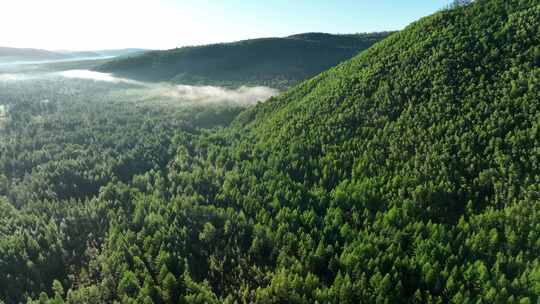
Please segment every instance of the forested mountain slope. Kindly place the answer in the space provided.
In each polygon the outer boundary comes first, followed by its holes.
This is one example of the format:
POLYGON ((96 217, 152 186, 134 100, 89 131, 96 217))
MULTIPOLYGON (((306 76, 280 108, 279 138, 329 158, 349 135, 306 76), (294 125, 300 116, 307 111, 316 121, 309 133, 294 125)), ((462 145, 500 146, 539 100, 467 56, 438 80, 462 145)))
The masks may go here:
MULTIPOLYGON (((41 303, 286 303, 537 303, 540 296, 540 4, 534 0, 477 0, 470 4, 436 13, 413 24, 344 63, 240 114, 229 128, 211 129, 191 127, 192 122, 168 128, 169 120, 163 119, 156 133, 152 116, 135 143, 125 142, 130 157, 119 163, 118 172, 130 173, 117 180, 106 173, 93 174, 103 186, 92 196, 60 200, 55 193, 64 189, 46 188, 47 180, 63 179, 41 167, 34 169, 43 176, 36 186, 31 178, 16 191, 0 188, 7 197, 0 204, 5 216, 0 234, 10 235, 9 241, 0 242, 0 257, 9 256, 11 263, 0 263, 0 271, 9 275, 12 290, 3 291, 10 304, 26 295, 41 303), (32 204, 25 204, 24 195, 32 195, 32 186, 44 189, 32 204), (146 155, 144 147, 153 147, 161 141, 167 142, 163 155, 151 148, 146 155), (144 173, 136 165, 139 157, 151 170, 144 173), (57 241, 49 236, 58 229, 64 237, 57 241), (13 196, 25 208, 13 209, 13 196), (19 277, 11 264, 25 270, 19 277), (68 211, 50 206, 72 206, 68 211), (37 244, 29 238, 40 235, 37 244)), ((36 150, 34 157, 22 156, 29 165, 47 156, 36 150)), ((4 166, 13 164, 6 155, 4 166)))
POLYGON ((216 84, 237 86, 248 84, 266 85, 281 88, 287 87, 293 84, 313 76, 352 57, 356 54, 389 35, 391 33, 380 33, 345 35, 335 35, 320 33, 306 33, 283 38, 268 38, 248 40, 238 42, 179 48, 171 50, 149 52, 141 55, 123 59, 114 60, 98 68, 98 70, 142 80, 161 81, 171 81, 187 84, 216 84))
MULTIPOLYGON (((273 231, 287 231, 303 241, 299 246, 278 237, 279 248, 289 248, 294 261, 280 255, 277 263, 287 269, 288 280, 316 272, 320 285, 333 284, 326 299, 340 299, 339 303, 350 302, 468 302, 505 303, 537 301, 540 291, 540 227, 537 223, 540 218, 540 4, 536 1, 513 1, 483 0, 422 19, 347 62, 243 114, 237 121, 237 131, 250 133, 254 147, 243 150, 255 164, 262 163, 281 172, 294 186, 285 191, 285 201, 274 196, 286 187, 281 186, 254 200, 274 207, 277 199, 280 207, 269 216, 273 231), (311 263, 322 254, 325 258, 322 271, 311 263), (298 221, 280 219, 285 211, 298 221), (312 223, 304 222, 305 216, 316 214, 312 223)), ((277 281, 268 287, 266 296, 280 297, 276 293, 282 286, 277 281)), ((316 290, 309 299, 320 299, 316 290)), ((259 180, 253 188, 265 183, 259 180)))
MULTIPOLYGON (((456 195, 446 207, 477 199, 485 200, 478 208, 496 203, 499 208, 508 203, 507 198, 525 195, 527 186, 534 186, 538 170, 536 158, 539 90, 540 38, 538 31, 539 5, 534 1, 478 1, 469 6, 441 12, 419 21, 349 61, 302 84, 280 96, 243 113, 237 121, 238 127, 245 125, 244 130, 254 135, 258 143, 279 151, 281 158, 299 153, 302 158, 296 172, 309 175, 300 177, 321 181, 317 173, 322 164, 309 164, 313 160, 330 158, 337 162, 332 168, 355 168, 356 171, 332 172, 332 177, 348 178, 355 173, 391 177, 395 187, 400 188, 410 183, 427 182, 438 184, 449 194, 456 195)), ((450 213, 442 212, 433 216, 449 217, 450 213)), ((329 181, 326 186, 334 187, 336 183, 329 181)), ((411 193, 415 190, 408 186, 405 191, 411 193)), ((458 218, 463 210, 456 210, 458 218)))

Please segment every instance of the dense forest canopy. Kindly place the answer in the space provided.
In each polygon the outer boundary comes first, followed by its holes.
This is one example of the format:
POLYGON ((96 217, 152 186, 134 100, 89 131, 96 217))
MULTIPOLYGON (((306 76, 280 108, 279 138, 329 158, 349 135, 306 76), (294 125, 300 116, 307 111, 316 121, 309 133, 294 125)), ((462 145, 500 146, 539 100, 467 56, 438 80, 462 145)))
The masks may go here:
MULTIPOLYGON (((145 185, 145 178, 162 171, 174 157, 176 148, 203 130, 227 125, 245 106, 225 102, 199 105, 176 100, 169 100, 159 95, 140 95, 140 88, 132 84, 117 84, 87 80, 48 77, 28 80, 0 82, 0 163, 0 302, 17 303, 25 301, 29 296, 37 299, 40 292, 54 294, 53 283, 74 288, 87 279, 82 275, 97 251, 101 249, 108 232, 114 202, 100 197, 108 186, 112 189, 138 179, 145 185), (136 94, 128 93, 135 90, 136 94)), ((154 93, 153 88, 142 91, 154 93)))
POLYGON ((352 57, 390 34, 391 33, 377 33, 341 35, 334 35, 322 33, 307 33, 281 38, 267 38, 247 40, 237 42, 179 48, 165 51, 156 51, 111 61, 98 68, 98 70, 136 79, 148 81, 170 81, 187 84, 211 84, 215 85, 238 86, 249 84, 256 85, 263 85, 283 89, 315 75, 352 57))
POLYGON ((5 100, 4 130, 0 148, 0 297, 6 303, 319 303, 539 303, 540 294, 540 5, 537 0, 479 0, 454 6, 418 21, 345 62, 247 110, 231 104, 216 104, 197 107, 108 99, 92 103, 84 88, 49 92, 33 85, 15 90, 11 87, 0 87, 0 101, 5 100))

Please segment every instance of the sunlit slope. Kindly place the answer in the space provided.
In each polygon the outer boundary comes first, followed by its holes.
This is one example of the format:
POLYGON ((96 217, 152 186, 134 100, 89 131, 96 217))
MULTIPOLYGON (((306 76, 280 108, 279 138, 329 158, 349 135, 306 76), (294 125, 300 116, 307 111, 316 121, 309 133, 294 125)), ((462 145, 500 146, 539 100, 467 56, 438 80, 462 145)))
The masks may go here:
POLYGON ((125 59, 111 61, 98 69, 138 79, 157 81, 172 81, 191 84, 218 84, 227 85, 260 84, 278 87, 286 87, 297 82, 313 76, 351 57, 387 36, 390 33, 383 33, 348 35, 335 35, 319 33, 308 33, 282 38, 269 38, 248 40, 231 43, 217 44, 193 47, 187 47, 165 51, 156 51, 125 59))
POLYGON ((238 125, 245 124, 260 140, 261 145, 267 145, 287 155, 300 155, 304 161, 295 168, 313 179, 322 178, 317 174, 320 164, 309 161, 333 160, 340 171, 330 174, 334 181, 352 175, 381 177, 388 182, 386 191, 400 190, 407 198, 414 194, 416 187, 432 185, 435 192, 426 196, 422 206, 436 218, 446 221, 462 213, 466 203, 471 200, 476 208, 488 205, 501 207, 524 195, 539 182, 539 136, 540 36, 539 32, 540 6, 536 1, 492 1, 475 1, 471 6, 441 12, 417 22, 349 61, 298 86, 286 93, 246 112, 237 121, 238 125))
MULTIPOLYGON (((329 191, 332 199, 310 207, 316 210, 325 209, 323 238, 339 248, 339 276, 335 277, 333 295, 337 297, 347 285, 345 299, 388 299, 392 302, 404 301, 465 303, 467 299, 494 302, 528 301, 538 297, 540 214, 540 5, 538 1, 516 0, 477 0, 468 6, 440 12, 419 21, 345 63, 296 87, 284 94, 243 113, 236 122, 237 132, 248 132, 256 147, 251 154, 254 159, 260 159, 314 193, 329 191)), ((297 204, 302 211, 304 202, 310 201, 308 195, 297 204)))
MULTIPOLYGON (((531 0, 478 0, 465 7, 442 11, 414 23, 352 59, 242 114, 236 121, 236 132, 248 132, 251 139, 239 142, 240 158, 250 157, 253 163, 266 163, 266 169, 251 170, 259 180, 251 186, 269 185, 268 208, 275 211, 269 217, 313 211, 320 222, 298 228, 313 238, 322 240, 313 256, 298 254, 298 264, 326 254, 324 270, 307 266, 302 271, 315 271, 323 284, 320 302, 353 303, 359 302, 459 303, 483 301, 487 303, 530 303, 540 296, 539 236, 540 204, 540 2, 531 0), (276 170, 298 185, 287 188, 270 180, 276 170), (311 190, 297 200, 304 187, 311 190)), ((291 269, 287 276, 281 275, 260 293, 266 297, 279 296, 280 284, 293 277, 291 269)), ((247 191, 247 198, 239 204, 264 201, 263 197, 253 199, 247 191)), ((284 242, 281 248, 296 248, 292 242, 284 242)), ((268 221, 286 231, 276 219, 268 221)), ((255 166, 246 164, 241 171, 255 166)))

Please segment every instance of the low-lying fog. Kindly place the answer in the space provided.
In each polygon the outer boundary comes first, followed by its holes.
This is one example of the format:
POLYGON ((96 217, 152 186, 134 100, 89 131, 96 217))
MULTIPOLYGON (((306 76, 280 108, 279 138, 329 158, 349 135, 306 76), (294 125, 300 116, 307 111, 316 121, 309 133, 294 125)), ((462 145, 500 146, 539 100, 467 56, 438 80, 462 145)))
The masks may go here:
POLYGON ((67 70, 52 74, 57 75, 68 78, 72 78, 87 79, 97 81, 102 81, 116 83, 128 83, 139 84, 139 82, 127 79, 119 78, 112 76, 111 74, 98 72, 87 70, 67 70))
MULTIPOLYGON (((12 70, 0 72, 0 82, 13 82, 37 80, 57 80, 61 81, 72 80, 87 81, 119 86, 116 90, 115 94, 119 94, 120 88, 123 96, 151 98, 153 97, 186 102, 201 103, 228 102, 246 104, 253 104, 259 101, 263 101, 278 94, 278 90, 267 87, 249 87, 245 86, 235 89, 213 86, 204 86, 178 85, 163 83, 152 83, 142 82, 124 78, 117 77, 111 74, 81 69, 79 70, 51 71, 47 72, 35 72, 29 71, 17 72, 12 70)), ((69 82, 64 84, 69 86, 69 82)))

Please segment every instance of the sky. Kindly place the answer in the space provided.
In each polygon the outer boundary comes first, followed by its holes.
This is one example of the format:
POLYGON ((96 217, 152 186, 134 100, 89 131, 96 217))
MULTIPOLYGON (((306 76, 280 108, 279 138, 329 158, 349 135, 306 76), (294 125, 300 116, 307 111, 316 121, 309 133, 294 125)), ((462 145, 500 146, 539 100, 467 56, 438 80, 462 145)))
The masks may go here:
POLYGON ((0 46, 35 48, 54 50, 86 50, 132 48, 161 49, 264 37, 279 37, 306 32, 354 33, 404 29, 407 25, 448 5, 452 0, 243 0, 0 0, 0 46))

